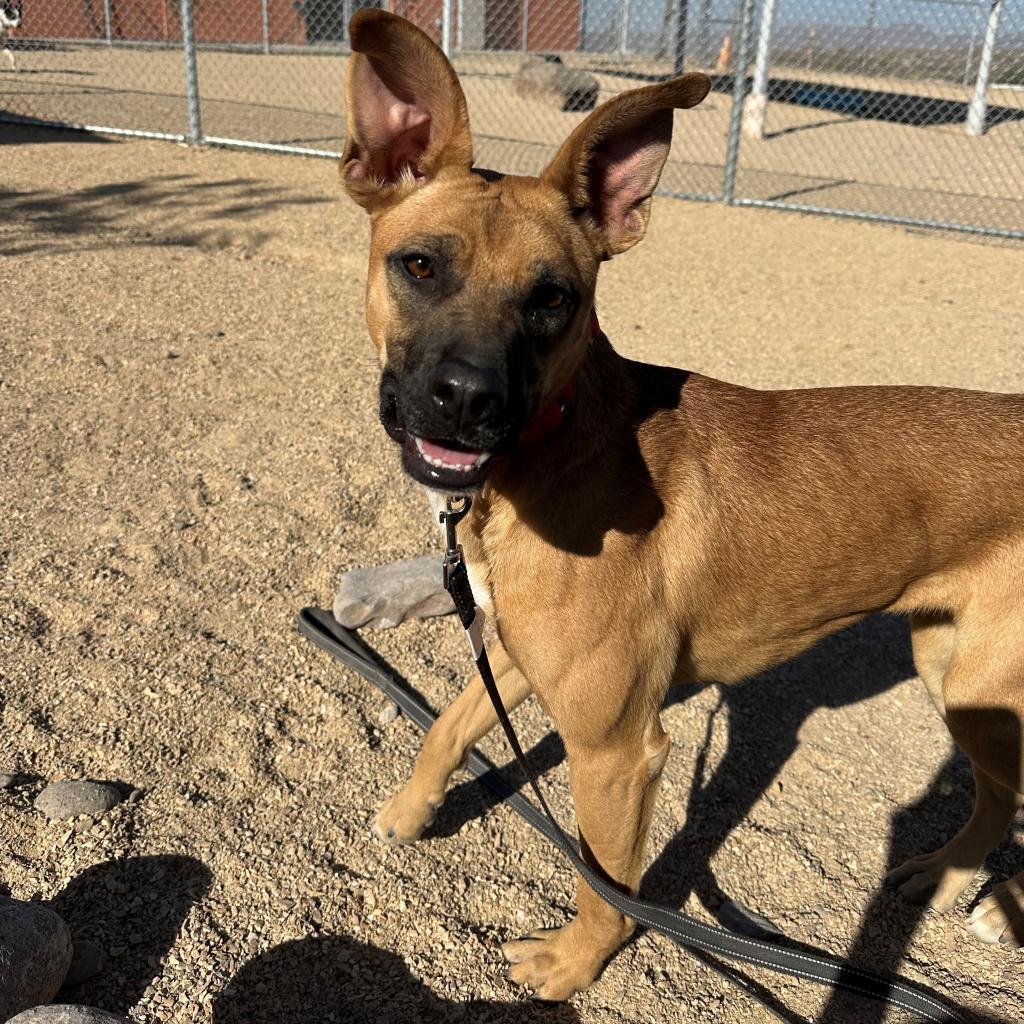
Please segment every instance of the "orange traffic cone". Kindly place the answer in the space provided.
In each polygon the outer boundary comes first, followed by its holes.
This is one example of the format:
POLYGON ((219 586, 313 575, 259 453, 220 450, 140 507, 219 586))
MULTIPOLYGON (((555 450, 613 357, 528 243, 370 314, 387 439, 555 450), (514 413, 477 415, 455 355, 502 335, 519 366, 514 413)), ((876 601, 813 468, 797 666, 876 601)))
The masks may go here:
POLYGON ((716 67, 716 72, 720 73, 724 73, 728 71, 731 61, 731 51, 732 49, 731 36, 727 33, 723 39, 722 45, 719 52, 716 67))

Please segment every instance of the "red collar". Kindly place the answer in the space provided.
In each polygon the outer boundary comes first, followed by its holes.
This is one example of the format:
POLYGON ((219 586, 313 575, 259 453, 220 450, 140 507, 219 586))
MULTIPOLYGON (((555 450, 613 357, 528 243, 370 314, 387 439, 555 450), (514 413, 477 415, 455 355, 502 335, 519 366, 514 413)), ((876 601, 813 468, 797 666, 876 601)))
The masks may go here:
MULTIPOLYGON (((566 384, 555 397, 540 408, 527 424, 520 440, 520 446, 532 444, 550 434, 561 426, 569 412, 572 401, 575 396, 577 379, 579 370, 578 367, 566 384)), ((601 333, 596 310, 592 314, 592 337, 596 338, 601 333)))

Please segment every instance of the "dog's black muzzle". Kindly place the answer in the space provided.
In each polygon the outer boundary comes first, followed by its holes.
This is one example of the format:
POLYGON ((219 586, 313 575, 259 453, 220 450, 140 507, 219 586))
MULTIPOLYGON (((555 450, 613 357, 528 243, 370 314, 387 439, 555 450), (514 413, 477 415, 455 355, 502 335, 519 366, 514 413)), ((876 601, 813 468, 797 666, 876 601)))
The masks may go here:
POLYGON ((521 385, 511 386, 509 367, 462 355, 452 355, 397 372, 386 367, 380 381, 380 418, 388 434, 403 447, 403 467, 416 481, 440 490, 464 492, 479 489, 487 475, 490 457, 510 450, 516 445, 526 420, 526 404, 521 385))

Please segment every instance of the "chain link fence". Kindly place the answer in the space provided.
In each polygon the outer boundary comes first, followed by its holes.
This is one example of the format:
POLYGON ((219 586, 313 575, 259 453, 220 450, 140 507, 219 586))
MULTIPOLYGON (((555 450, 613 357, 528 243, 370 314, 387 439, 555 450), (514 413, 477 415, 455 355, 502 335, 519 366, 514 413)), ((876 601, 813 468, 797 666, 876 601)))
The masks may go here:
POLYGON ((348 19, 361 6, 385 6, 417 23, 449 53, 464 83, 481 164, 512 173, 539 172, 586 110, 618 92, 686 70, 705 70, 714 86, 706 103, 677 117, 677 134, 661 190, 675 196, 865 217, 1024 239, 1024 0, 429 0, 23 0, 21 26, 7 34, 17 71, 0 62, 0 120, 56 124, 335 157, 342 147, 348 19))

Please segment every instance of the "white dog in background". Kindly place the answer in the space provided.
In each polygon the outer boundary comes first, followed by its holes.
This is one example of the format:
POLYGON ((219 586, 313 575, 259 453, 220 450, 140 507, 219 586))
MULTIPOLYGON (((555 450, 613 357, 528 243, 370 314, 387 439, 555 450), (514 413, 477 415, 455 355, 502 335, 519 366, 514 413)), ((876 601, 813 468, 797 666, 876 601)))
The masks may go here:
POLYGON ((8 45, 10 31, 20 27, 22 20, 22 0, 0 0, 0 45, 10 65, 12 71, 17 70, 17 65, 14 54, 8 45))

